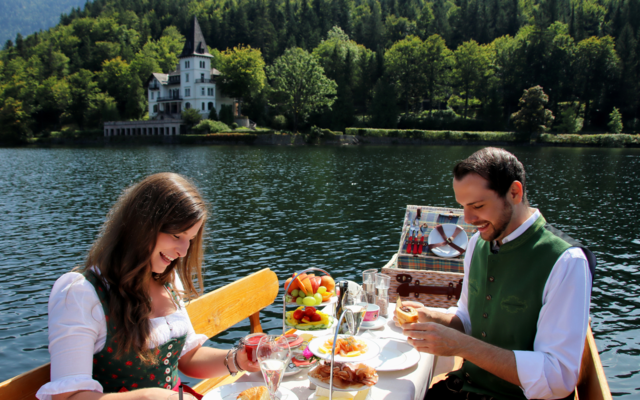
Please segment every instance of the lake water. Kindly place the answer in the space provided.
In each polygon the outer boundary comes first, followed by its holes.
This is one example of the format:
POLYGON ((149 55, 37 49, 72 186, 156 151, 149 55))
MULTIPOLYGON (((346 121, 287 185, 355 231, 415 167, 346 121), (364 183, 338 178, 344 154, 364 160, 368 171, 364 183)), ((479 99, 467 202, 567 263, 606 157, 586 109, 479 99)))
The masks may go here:
MULTIPOLYGON (((451 186, 451 170, 456 161, 469 155, 478 148, 457 146, 411 147, 208 147, 160 146, 156 147, 105 148, 0 149, 0 223, 3 233, 0 243, 0 361, 0 381, 47 362, 47 300, 53 281, 82 261, 108 211, 123 188, 149 174, 164 171, 177 172, 194 178, 213 210, 206 241, 205 276, 207 291, 227 283, 268 266, 283 280, 297 270, 312 266, 330 270, 335 277, 361 281, 361 270, 382 267, 397 250, 406 204, 456 207, 451 186)), ((528 196, 552 224, 588 245, 600 260, 592 298, 592 325, 612 392, 618 398, 631 399, 640 396, 638 376, 640 369, 640 236, 638 226, 640 215, 640 149, 510 148, 524 164, 528 174, 528 196)), ((226 348, 249 329, 246 322, 213 339, 214 344, 226 348)), ((273 305, 262 313, 264 329, 281 327, 281 306, 273 305)))

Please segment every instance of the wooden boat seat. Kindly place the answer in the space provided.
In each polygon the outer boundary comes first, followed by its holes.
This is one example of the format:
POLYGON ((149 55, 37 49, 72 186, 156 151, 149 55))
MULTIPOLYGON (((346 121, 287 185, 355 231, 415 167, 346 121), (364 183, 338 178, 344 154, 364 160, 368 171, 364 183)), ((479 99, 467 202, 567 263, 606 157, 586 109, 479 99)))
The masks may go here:
MULTIPOLYGON (((203 334, 211 338, 249 317, 251 333, 262 332, 259 316, 260 311, 274 302, 278 294, 279 288, 279 282, 275 273, 267 268, 204 295, 190 302, 186 307, 196 333, 203 334)), ((0 399, 25 400, 33 400, 40 387, 50 381, 50 365, 49 363, 0 383, 0 399)), ((205 380, 194 386, 195 390, 203 394, 218 386, 236 381, 242 375, 237 373, 236 377, 225 376, 205 380)))

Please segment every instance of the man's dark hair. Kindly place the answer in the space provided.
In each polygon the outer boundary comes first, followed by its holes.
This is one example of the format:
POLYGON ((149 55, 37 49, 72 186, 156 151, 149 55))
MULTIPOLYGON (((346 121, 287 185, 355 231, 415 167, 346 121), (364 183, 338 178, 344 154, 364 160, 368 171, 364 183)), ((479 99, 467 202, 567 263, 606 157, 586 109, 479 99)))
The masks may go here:
POLYGON ((503 149, 492 147, 488 147, 474 153, 466 159, 457 163, 453 170, 454 176, 456 180, 460 180, 470 173, 475 173, 488 181, 488 188, 498 193, 499 197, 505 197, 512 183, 517 180, 522 183, 524 196, 522 197, 526 202, 525 177, 525 171, 521 162, 511 153, 503 149))

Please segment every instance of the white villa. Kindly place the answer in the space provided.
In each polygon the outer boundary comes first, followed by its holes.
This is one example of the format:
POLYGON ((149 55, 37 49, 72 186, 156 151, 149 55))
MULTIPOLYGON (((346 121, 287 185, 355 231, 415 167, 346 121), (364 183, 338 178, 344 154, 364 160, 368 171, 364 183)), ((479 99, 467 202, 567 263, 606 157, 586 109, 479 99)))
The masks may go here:
MULTIPOLYGON (((153 73, 149 80, 148 92, 149 114, 149 121, 113 121, 104 123, 104 136, 122 136, 179 135, 183 130, 181 115, 182 111, 191 108, 197 109, 201 114, 203 119, 208 117, 211 109, 215 108, 218 114, 222 105, 231 105, 236 116, 237 112, 235 99, 223 96, 215 80, 220 76, 220 72, 211 66, 212 56, 209 51, 197 19, 194 17, 192 30, 188 33, 184 47, 179 57, 179 61, 175 70, 169 74, 153 73)), ((249 126, 247 117, 235 119, 240 126, 249 126)))
POLYGON ((221 105, 225 104, 234 105, 234 99, 223 96, 216 84, 216 78, 220 75, 219 71, 211 67, 211 61, 213 57, 209 52, 197 18, 194 17, 192 29, 187 36, 183 50, 179 57, 179 62, 175 70, 169 74, 155 73, 150 77, 148 95, 150 119, 173 118, 180 118, 181 112, 186 109, 195 108, 206 118, 213 107, 219 113, 221 105))

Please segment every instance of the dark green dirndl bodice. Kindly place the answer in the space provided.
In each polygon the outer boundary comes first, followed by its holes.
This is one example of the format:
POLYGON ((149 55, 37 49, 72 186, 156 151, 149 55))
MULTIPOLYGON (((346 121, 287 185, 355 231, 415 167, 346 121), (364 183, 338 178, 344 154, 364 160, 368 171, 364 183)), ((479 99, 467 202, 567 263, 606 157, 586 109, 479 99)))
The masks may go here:
MULTIPOLYGON (((143 364, 135 354, 126 355, 120 359, 115 358, 119 344, 114 340, 114 334, 117 327, 110 322, 107 290, 105 285, 94 272, 88 271, 83 276, 94 286, 105 314, 107 329, 106 342, 103 349, 94 355, 92 377, 102 385, 104 393, 123 392, 143 388, 152 388, 157 387, 169 389, 173 389, 178 382, 178 360, 186 339, 186 334, 177 338, 173 338, 155 349, 158 359, 158 363, 154 365, 143 364)), ((179 302, 174 291, 170 290, 178 304, 179 302)), ((166 288, 171 289, 168 283, 166 288)))

